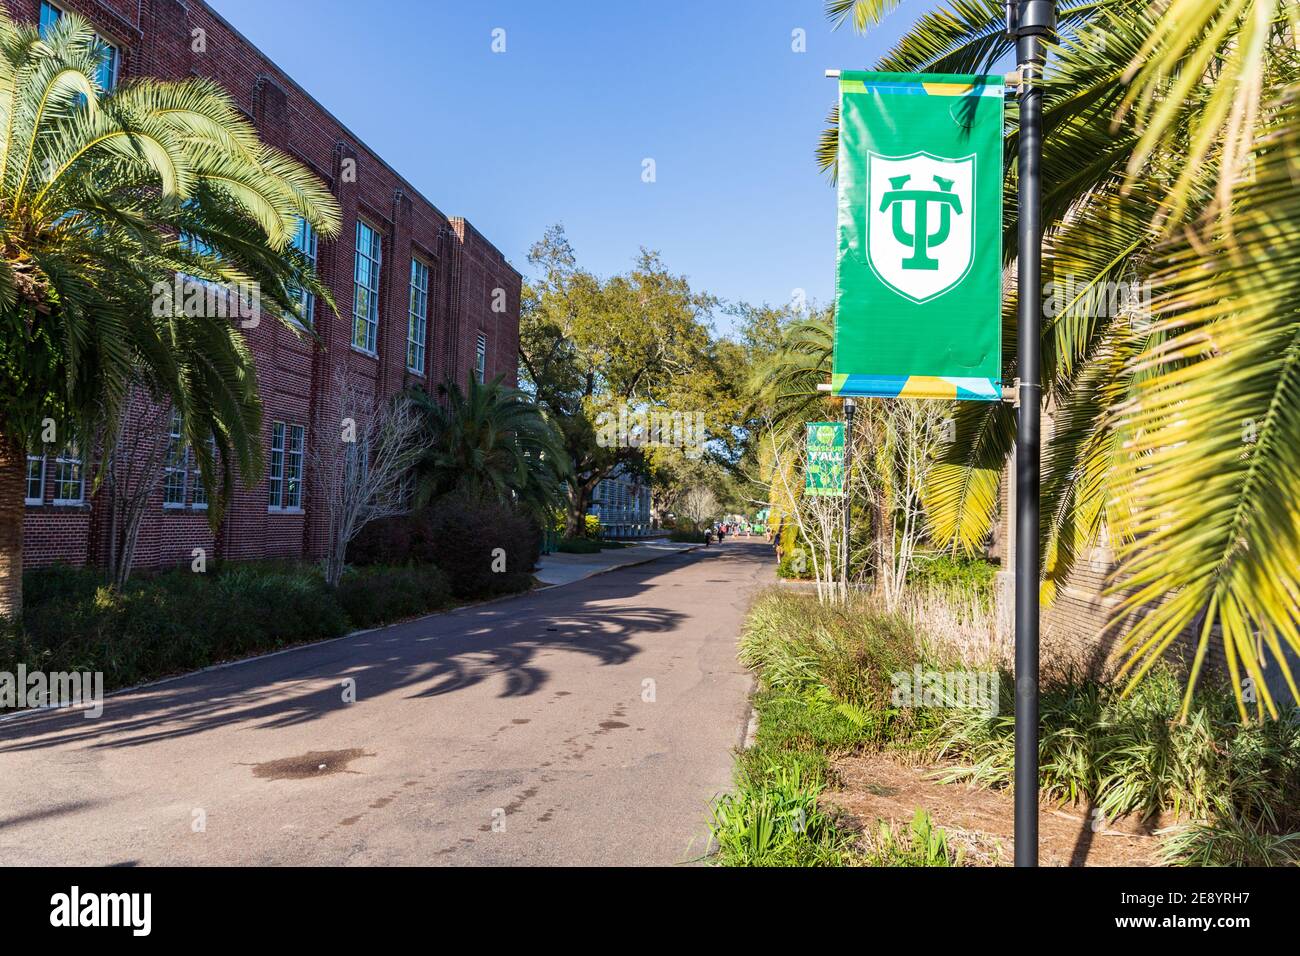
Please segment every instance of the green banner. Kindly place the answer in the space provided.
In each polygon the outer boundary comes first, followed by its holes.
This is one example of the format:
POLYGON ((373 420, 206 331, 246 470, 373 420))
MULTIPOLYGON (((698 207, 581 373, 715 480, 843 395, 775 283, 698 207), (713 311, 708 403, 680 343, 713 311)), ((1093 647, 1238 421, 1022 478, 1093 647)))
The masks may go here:
POLYGON ((805 476, 805 494, 816 496, 839 496, 844 494, 844 424, 840 422, 807 422, 807 454, 805 476))
POLYGON ((838 174, 838 246, 832 390, 836 395, 1001 400, 1001 266, 1004 80, 1001 76, 843 72, 840 78, 838 174))

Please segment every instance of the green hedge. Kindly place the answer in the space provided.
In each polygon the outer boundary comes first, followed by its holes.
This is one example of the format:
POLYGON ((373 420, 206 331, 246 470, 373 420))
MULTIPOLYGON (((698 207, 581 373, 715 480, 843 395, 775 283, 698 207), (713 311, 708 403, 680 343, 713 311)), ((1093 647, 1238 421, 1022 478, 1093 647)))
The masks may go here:
POLYGON ((122 687, 292 645, 340 636, 352 629, 373 626, 433 611, 447 604, 451 592, 445 575, 435 566, 381 567, 348 570, 336 591, 329 590, 315 566, 285 563, 222 564, 201 575, 186 568, 136 576, 117 594, 107 587, 99 570, 62 566, 28 571, 24 576, 25 605, 21 623, 0 618, 0 671, 15 672, 20 663, 33 671, 103 671, 106 688, 122 687))
POLYGON ((103 671, 106 687, 127 685, 295 643, 339 636, 349 630, 348 618, 316 572, 230 567, 200 575, 187 569, 133 578, 119 594, 105 586, 98 570, 59 568, 29 571, 24 575, 25 605, 21 624, 0 619, 0 670, 13 671, 20 662, 30 669, 103 671))
POLYGON ((445 576, 436 566, 395 567, 374 566, 350 570, 341 579, 335 596, 350 620, 357 627, 371 627, 434 610, 446 604, 450 597, 450 589, 445 576))

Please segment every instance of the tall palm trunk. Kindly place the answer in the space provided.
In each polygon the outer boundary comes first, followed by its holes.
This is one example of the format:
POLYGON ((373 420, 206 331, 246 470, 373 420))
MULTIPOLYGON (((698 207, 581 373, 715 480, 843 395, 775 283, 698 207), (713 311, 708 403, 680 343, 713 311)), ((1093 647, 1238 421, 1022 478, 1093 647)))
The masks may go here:
POLYGON ((25 510, 26 452, 20 444, 0 435, 0 617, 18 618, 22 613, 23 527, 25 510))

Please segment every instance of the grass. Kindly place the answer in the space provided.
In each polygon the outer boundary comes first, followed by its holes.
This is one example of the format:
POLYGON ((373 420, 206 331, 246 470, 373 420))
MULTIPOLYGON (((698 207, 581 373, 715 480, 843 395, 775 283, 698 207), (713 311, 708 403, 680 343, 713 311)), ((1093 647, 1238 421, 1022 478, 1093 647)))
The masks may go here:
MULTIPOLYGON (((883 831, 863 849, 817 828, 782 839, 769 834, 762 853, 738 840, 747 827, 765 835, 772 807, 786 807, 797 793, 813 800, 832 783, 830 767, 836 756, 860 750, 903 749, 922 759, 955 762, 949 777, 995 788, 1009 788, 1014 770, 1014 682, 1009 672, 1000 674, 1001 704, 997 714, 946 708, 893 706, 890 675, 919 663, 927 670, 976 669, 977 663, 945 640, 931 640, 914 614, 887 615, 863 600, 847 610, 819 605, 814 596, 775 590, 760 597, 751 608, 740 642, 740 659, 758 672, 761 684, 753 700, 759 719, 755 745, 738 756, 736 794, 713 825, 722 863, 741 865, 756 859, 775 865, 842 862, 933 865, 960 863, 955 853, 935 850, 933 828, 883 831), (815 837, 816 846, 801 848, 792 844, 815 837)), ((1044 795, 1063 804, 1093 804, 1107 816, 1171 814, 1183 821, 1170 832, 1161 849, 1169 862, 1185 865, 1280 865, 1300 863, 1300 723, 1284 721, 1241 726, 1229 691, 1209 686, 1199 690, 1190 719, 1178 721, 1183 683, 1172 670, 1156 670, 1129 698, 1097 679, 1060 674, 1046 683, 1041 692, 1040 786, 1044 795)))

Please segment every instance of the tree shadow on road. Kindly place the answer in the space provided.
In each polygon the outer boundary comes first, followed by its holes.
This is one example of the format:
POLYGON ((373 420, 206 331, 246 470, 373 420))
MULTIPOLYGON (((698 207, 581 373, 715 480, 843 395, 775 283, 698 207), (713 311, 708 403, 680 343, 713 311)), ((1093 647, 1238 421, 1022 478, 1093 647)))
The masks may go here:
MULTIPOLYGON (((358 635, 257 659, 240 665, 201 672, 106 699, 103 716, 93 720, 76 711, 52 711, 0 724, 0 754, 79 744, 97 748, 122 748, 187 737, 240 722, 260 730, 302 725, 347 706, 359 706, 388 694, 405 692, 406 699, 446 698, 494 678, 502 681, 498 697, 528 697, 546 686, 551 673, 537 662, 540 656, 568 652, 592 658, 601 665, 619 665, 632 659, 639 651, 632 639, 676 631, 688 615, 653 601, 658 580, 689 561, 721 558, 717 552, 693 558, 681 554, 602 575, 591 583, 534 592, 506 600, 417 619, 358 635), (344 702, 344 684, 354 682, 356 704, 344 702)), ((731 552, 744 563, 761 560, 759 551, 731 552)))

